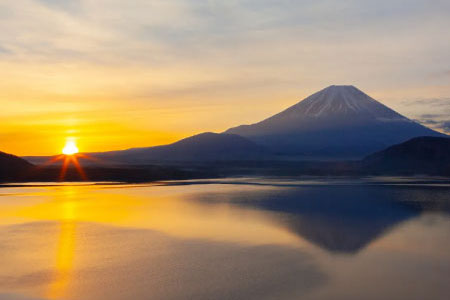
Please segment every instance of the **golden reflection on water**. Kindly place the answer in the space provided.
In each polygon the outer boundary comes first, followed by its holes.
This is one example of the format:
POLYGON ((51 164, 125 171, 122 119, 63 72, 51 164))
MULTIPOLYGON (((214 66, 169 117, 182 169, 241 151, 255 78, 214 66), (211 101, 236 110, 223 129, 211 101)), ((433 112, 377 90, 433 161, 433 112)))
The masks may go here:
MULTIPOLYGON (((171 186, 168 193, 168 187, 160 186, 152 186, 150 190, 137 187, 110 189, 104 189, 94 186, 64 186, 47 188, 34 194, 41 200, 33 205, 19 205, 2 215, 7 216, 12 216, 31 221, 56 221, 91 222, 123 227, 141 228, 157 230, 170 235, 187 238, 202 238, 225 241, 255 244, 264 244, 271 243, 297 245, 302 242, 297 236, 271 222, 263 212, 252 209, 241 208, 237 209, 226 203, 206 205, 185 199, 188 194, 197 192, 194 187, 171 186)), ((250 186, 229 187, 210 185, 205 188, 209 192, 222 190, 227 192, 251 190, 255 188, 250 186)))
POLYGON ((56 256, 55 274, 53 280, 50 285, 48 290, 47 297, 50 299, 60 299, 65 293, 66 288, 69 283, 74 261, 75 253, 76 231, 76 222, 62 222, 60 225, 60 231, 55 258, 56 256))
MULTIPOLYGON (((250 192, 252 201, 258 201, 259 192, 265 193, 274 187, 210 184, 185 186, 67 186, 12 188, 0 188, 0 230, 7 233, 0 236, 0 257, 6 257, 0 270, 0 299, 9 293, 47 299, 184 299, 188 295, 207 295, 202 299, 213 299, 220 295, 236 292, 243 299, 263 299, 262 294, 253 294, 260 288, 269 299, 369 299, 366 295, 376 295, 377 299, 439 299, 448 289, 448 279, 436 270, 447 270, 450 265, 448 253, 450 220, 446 217, 427 216, 400 222, 384 235, 375 234, 358 252, 344 255, 328 252, 323 239, 340 242, 361 238, 366 231, 345 230, 347 224, 328 222, 327 216, 317 219, 313 216, 297 215, 290 224, 281 213, 233 203, 233 193, 250 192), (411 282, 421 282, 410 289, 400 288, 411 282), (319 238, 307 240, 308 234, 315 234, 319 238), (303 289, 309 292, 313 287, 316 293, 303 294, 303 289)), ((367 231, 370 235, 380 219, 373 219, 367 231)))
MULTIPOLYGON (((299 247, 305 242, 287 230, 270 222, 264 213, 256 210, 242 208, 236 209, 225 203, 207 205, 186 199, 186 195, 200 192, 193 186, 187 187, 175 187, 153 186, 148 189, 138 187, 116 188, 106 188, 94 186, 68 186, 61 186, 36 188, 32 193, 16 194, 13 203, 5 209, 0 211, 0 219, 11 220, 11 224, 38 222, 57 222, 59 229, 53 254, 48 253, 53 257, 52 275, 44 292, 45 299, 62 299, 71 295, 68 289, 72 282, 77 257, 82 253, 77 253, 77 226, 82 223, 98 223, 118 227, 149 229, 180 238, 215 240, 252 245, 277 244, 299 247)), ((247 186, 232 187, 210 185, 202 188, 210 192, 222 191, 227 192, 250 190, 254 188, 247 186)), ((89 259, 89 253, 83 252, 81 259, 89 259)))
POLYGON ((65 293, 66 288, 69 282, 74 262, 76 239, 76 187, 70 186, 66 186, 62 194, 60 208, 61 206, 61 212, 60 231, 58 239, 55 257, 56 257, 55 271, 53 279, 48 289, 47 298, 52 299, 60 299, 65 293))

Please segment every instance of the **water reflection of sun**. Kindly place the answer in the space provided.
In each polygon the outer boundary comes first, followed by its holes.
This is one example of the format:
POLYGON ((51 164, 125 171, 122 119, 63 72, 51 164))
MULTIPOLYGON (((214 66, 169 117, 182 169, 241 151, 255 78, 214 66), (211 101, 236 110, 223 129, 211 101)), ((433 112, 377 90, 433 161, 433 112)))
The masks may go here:
POLYGON ((70 281, 74 262, 76 234, 76 204, 75 193, 72 186, 67 186, 62 200, 60 214, 61 218, 60 225, 60 232, 56 252, 56 257, 54 277, 47 293, 47 297, 51 299, 60 299, 65 295, 67 287, 70 281))

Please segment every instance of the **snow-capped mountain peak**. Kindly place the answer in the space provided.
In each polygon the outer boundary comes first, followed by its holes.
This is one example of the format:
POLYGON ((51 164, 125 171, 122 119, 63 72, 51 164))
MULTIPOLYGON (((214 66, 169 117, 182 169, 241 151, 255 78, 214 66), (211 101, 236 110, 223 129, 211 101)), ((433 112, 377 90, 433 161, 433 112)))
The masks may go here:
POLYGON ((284 111, 277 115, 279 117, 294 116, 292 115, 307 117, 344 117, 355 116, 368 118, 385 119, 407 119, 369 96, 355 87, 350 85, 332 85, 308 97, 302 101, 284 111))
POLYGON ((283 111, 258 123, 230 128, 227 133, 240 135, 279 153, 285 153, 312 157, 327 158, 332 157, 359 158, 397 143, 400 143, 417 136, 442 136, 442 134, 425 127, 403 116, 367 95, 353 86, 340 86, 332 85, 312 95, 283 111))

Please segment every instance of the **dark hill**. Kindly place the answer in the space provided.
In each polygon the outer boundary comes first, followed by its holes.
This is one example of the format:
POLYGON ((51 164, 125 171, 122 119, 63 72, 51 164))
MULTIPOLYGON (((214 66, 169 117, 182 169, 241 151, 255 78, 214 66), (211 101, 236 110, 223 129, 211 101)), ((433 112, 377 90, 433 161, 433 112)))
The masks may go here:
POLYGON ((366 157, 363 161, 363 165, 366 170, 383 174, 413 174, 443 175, 447 176, 450 175, 450 138, 432 137, 417 137, 409 140, 403 143, 392 146, 384 150, 375 153, 366 157))
POLYGON ((32 169, 33 165, 23 159, 13 155, 2 152, 0 152, 0 182, 4 181, 8 181, 19 180, 25 176, 32 169))
POLYGON ((156 162, 185 161, 207 161, 248 160, 257 160, 272 156, 268 150, 241 136, 232 134, 220 134, 208 132, 186 138, 172 144, 167 145, 143 148, 134 148, 126 150, 97 153, 90 153, 89 155, 104 161, 133 164, 144 164, 156 162))

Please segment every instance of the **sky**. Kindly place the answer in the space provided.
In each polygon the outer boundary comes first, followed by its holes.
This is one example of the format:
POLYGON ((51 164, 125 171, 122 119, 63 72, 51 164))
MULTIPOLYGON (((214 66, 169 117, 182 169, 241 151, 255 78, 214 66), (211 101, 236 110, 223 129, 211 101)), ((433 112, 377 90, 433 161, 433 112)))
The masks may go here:
POLYGON ((450 132, 450 2, 446 0, 335 0, 221 0, 127 0, 3 0, 0 4, 0 151, 21 155, 46 155, 60 153, 67 139, 75 140, 79 149, 84 152, 114 150, 171 143, 181 138, 205 131, 221 132, 230 127, 257 122, 294 104, 311 94, 332 84, 351 84, 404 115, 443 132, 450 132))

